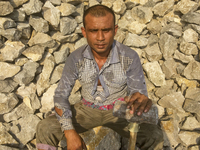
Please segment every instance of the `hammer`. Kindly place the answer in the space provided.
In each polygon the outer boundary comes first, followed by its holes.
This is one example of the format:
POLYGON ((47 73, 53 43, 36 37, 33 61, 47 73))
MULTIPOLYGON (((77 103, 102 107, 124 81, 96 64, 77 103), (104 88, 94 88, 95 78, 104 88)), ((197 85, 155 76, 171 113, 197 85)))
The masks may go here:
POLYGON ((158 122, 158 111, 156 106, 154 105, 152 105, 149 111, 145 113, 142 113, 142 115, 138 116, 136 111, 134 114, 130 114, 130 109, 127 109, 127 103, 124 101, 117 100, 114 105, 113 112, 113 116, 115 116, 121 118, 125 118, 129 123, 128 127, 130 132, 130 136, 129 141, 128 150, 135 150, 136 139, 138 130, 139 130, 139 124, 142 123, 157 124, 158 122))

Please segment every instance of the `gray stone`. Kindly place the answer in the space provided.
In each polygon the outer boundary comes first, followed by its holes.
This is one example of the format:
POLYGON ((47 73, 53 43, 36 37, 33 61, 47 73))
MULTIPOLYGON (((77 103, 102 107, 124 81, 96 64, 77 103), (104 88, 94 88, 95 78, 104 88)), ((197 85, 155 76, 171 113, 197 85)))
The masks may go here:
POLYGON ((173 58, 178 60, 184 63, 188 63, 187 64, 192 61, 194 61, 194 58, 190 55, 191 56, 187 56, 181 53, 177 50, 176 50, 174 54, 174 57, 173 58))
POLYGON ((156 4, 153 8, 152 11, 153 11, 155 15, 163 16, 173 8, 174 4, 174 0, 167 0, 156 4))
POLYGON ((137 35, 135 34, 128 33, 126 36, 125 41, 124 39, 124 44, 128 46, 139 47, 143 47, 147 46, 148 42, 148 39, 145 38, 137 35))
POLYGON ((173 93, 166 95, 159 100, 158 103, 159 105, 165 108, 169 108, 176 109, 180 112, 184 112, 183 108, 182 107, 183 104, 185 99, 181 92, 173 92, 173 93))
POLYGON ((0 80, 3 80, 7 78, 12 77, 20 71, 21 67, 19 66, 18 66, 11 64, 3 62, 0 62, 0 80))
POLYGON ((22 85, 23 84, 27 85, 28 84, 34 79, 36 71, 39 66, 39 64, 35 62, 31 61, 27 61, 29 62, 25 63, 22 69, 22 71, 21 71, 16 75, 14 77, 14 82, 15 80, 18 84, 22 85))
POLYGON ((126 6, 124 2, 122 1, 124 0, 116 0, 113 4, 113 11, 117 14, 122 14, 120 15, 124 14, 125 10, 126 10, 126 6))
POLYGON ((35 36, 30 39, 28 43, 29 45, 30 46, 37 45, 37 44, 42 46, 51 48, 55 46, 56 42, 47 34, 38 32, 35 36))
POLYGON ((162 71, 160 67, 160 66, 157 61, 153 61, 155 62, 149 62, 144 64, 143 67, 144 69, 147 74, 149 80, 156 86, 162 86, 166 84, 165 80, 165 76, 162 71))
POLYGON ((70 53, 71 53, 75 50, 74 45, 73 43, 66 43, 62 45, 66 45, 69 49, 70 47, 70 53))
POLYGON ((181 17, 181 19, 182 21, 195 24, 200 25, 200 13, 194 12, 190 12, 186 14, 181 17))
POLYGON ((50 84, 50 77, 55 65, 55 61, 53 56, 49 53, 48 54, 44 62, 44 64, 42 72, 39 77, 39 78, 37 82, 37 92, 40 97, 46 89, 49 88, 50 84))
POLYGON ((24 117, 30 114, 32 114, 35 112, 29 108, 25 103, 23 103, 21 104, 9 113, 3 115, 4 120, 7 122, 8 122, 19 119, 20 117, 24 117))
POLYGON ((191 24, 187 24, 189 25, 185 26, 184 30, 191 28, 192 29, 198 33, 200 34, 200 25, 191 24))
POLYGON ((182 0, 178 2, 176 6, 176 9, 174 10, 179 11, 183 14, 187 14, 189 12, 197 10, 198 7, 198 3, 194 2, 195 1, 186 0, 182 0))
POLYGON ((115 0, 108 1, 106 0, 102 0, 102 3, 101 4, 106 6, 110 8, 111 8, 115 0))
POLYGON ((162 28, 162 27, 161 23, 157 20, 156 19, 152 19, 150 23, 148 24, 147 25, 147 29, 153 34, 155 34, 160 33, 160 32, 162 28))
POLYGON ((186 91, 185 98, 192 99, 193 100, 200 101, 200 88, 189 87, 186 91))
POLYGON ((36 127, 40 120, 38 117, 32 114, 30 114, 24 117, 25 118, 20 118, 19 121, 19 125, 21 129, 19 133, 16 134, 16 136, 23 145, 24 143, 24 145, 33 139, 35 135, 36 131, 36 127))
POLYGON ((116 40, 121 43, 123 43, 124 40, 126 36, 126 33, 120 29, 119 28, 114 38, 116 40))
POLYGON ((159 44, 161 51, 163 54, 163 56, 165 60, 169 58, 172 58, 172 56, 174 53, 177 47, 177 43, 176 39, 172 36, 167 34, 168 33, 165 33, 160 36, 159 44))
POLYGON ((62 0, 63 3, 69 3, 75 5, 77 5, 83 2, 82 0, 62 0))
POLYGON ((181 86, 182 84, 186 84, 187 87, 190 87, 194 88, 198 86, 198 82, 194 80, 189 80, 180 76, 177 76, 176 78, 175 76, 175 80, 178 85, 181 86))
POLYGON ((199 143, 200 141, 199 137, 199 133, 192 132, 186 131, 182 131, 178 134, 180 138, 186 145, 186 146, 195 145, 199 143))
POLYGON ((192 43, 189 43, 184 41, 180 43, 180 47, 179 47, 181 52, 187 55, 197 55, 198 54, 198 50, 196 45, 192 43))
POLYGON ((130 22, 124 18, 122 18, 118 21, 118 25, 119 29, 123 30, 121 31, 126 31, 130 22))
POLYGON ((29 23, 37 32, 41 32, 45 33, 49 31, 49 27, 48 22, 41 17, 36 16, 32 15, 31 15, 29 19, 29 23))
POLYGON ((55 43, 54 47, 50 48, 48 48, 48 52, 52 54, 54 51, 58 50, 59 46, 60 48, 61 43, 57 41, 56 40, 56 45, 55 43))
POLYGON ((22 99, 24 99, 26 97, 31 97, 29 96, 36 93, 36 85, 34 83, 30 83, 30 84, 26 86, 24 85, 23 85, 18 88, 16 93, 18 96, 19 97, 22 99))
POLYGON ((74 32, 77 26, 77 22, 71 17, 63 17, 62 19, 61 17, 60 24, 60 30, 62 34, 63 35, 72 34, 70 33, 74 32))
POLYGON ((170 23, 163 27, 161 31, 161 33, 165 33, 166 32, 171 35, 176 37, 180 37, 182 34, 182 29, 181 25, 175 22, 170 22, 170 23))
POLYGON ((175 59, 170 58, 166 60, 162 65, 162 69, 164 74, 165 74, 165 78, 168 79, 169 79, 178 73, 176 72, 177 64, 174 60, 175 59))
POLYGON ((89 0, 89 7, 100 4, 98 1, 99 0, 89 0))
POLYGON ((0 12, 0 16, 5 16, 13 12, 13 10, 14 10, 12 5, 11 5, 9 1, 0 1, 0 9, 1 7, 0 12))
POLYGON ((39 0, 30 0, 29 2, 23 5, 24 11, 25 11, 27 15, 36 14, 34 13, 39 13, 41 11, 43 3, 39 0))
POLYGON ((189 99, 185 99, 185 102, 183 106, 183 109, 187 112, 200 114, 200 110, 199 107, 200 109, 200 105, 199 101, 189 99))
POLYGON ((43 11, 43 15, 44 19, 48 21, 53 27, 58 27, 60 20, 60 13, 59 9, 58 9, 52 5, 50 1, 46 1, 46 2, 43 7, 42 9, 43 11))
POLYGON ((163 132, 164 140, 164 146, 166 146, 170 147, 170 150, 174 149, 181 141, 178 135, 179 130, 178 127, 178 123, 176 119, 172 118, 170 118, 170 119, 162 121, 161 122, 161 127, 163 132))
POLYGON ((62 43, 66 43, 67 42, 72 43, 79 39, 79 35, 75 33, 68 35, 63 36, 60 32, 55 32, 57 33, 53 33, 52 38, 62 43))
POLYGON ((150 82, 146 76, 145 75, 145 80, 147 88, 148 93, 155 89, 155 86, 150 82))
POLYGON ((76 12, 76 7, 75 6, 68 3, 61 3, 61 5, 57 7, 60 11, 61 12, 61 16, 68 16, 76 12))
POLYGON ((99 126, 82 134, 81 135, 85 142, 87 147, 89 147, 89 149, 98 150, 105 149, 109 149, 116 150, 120 149, 121 144, 120 143, 120 138, 119 134, 118 134, 112 130, 106 127, 99 126))
POLYGON ((32 93, 28 96, 25 96, 23 99, 23 101, 28 107, 34 111, 37 109, 39 109, 41 106, 40 100, 38 98, 36 94, 37 93, 32 93))
POLYGON ((5 29, 3 30, 8 29, 14 27, 16 27, 16 22, 15 24, 14 20, 11 19, 6 17, 0 17, 0 28, 5 29))
POLYGON ((132 10, 127 10, 123 16, 120 18, 123 20, 125 20, 129 22, 130 23, 134 21, 135 21, 137 20, 133 17, 131 16, 133 15, 132 10))
POLYGON ((22 52, 22 54, 26 56, 28 58, 34 61, 39 61, 42 57, 45 50, 45 47, 38 45, 33 45, 35 46, 29 47, 22 52))
POLYGON ((22 66, 28 61, 28 59, 24 57, 18 57, 20 58, 16 58, 15 61, 15 65, 22 66))
POLYGON ((15 8, 16 8, 22 5, 27 2, 29 1, 27 0, 10 0, 11 5, 15 8))
POLYGON ((1 81, 0 79, 0 92, 3 93, 10 93, 15 90, 18 85, 18 83, 17 83, 11 79, 8 79, 6 80, 1 81))
POLYGON ((4 36, 6 38, 11 41, 19 41, 19 39, 20 39, 22 34, 21 31, 18 30, 14 28, 12 28, 4 30, 0 29, 0 35, 4 36))
POLYGON ((1 50, 0 49, 2 57, 4 61, 12 61, 16 58, 19 57, 25 48, 25 46, 22 42, 18 41, 20 42, 15 42, 7 41, 3 44, 5 44, 5 48, 4 46, 1 50))
POLYGON ((151 34, 148 39, 148 46, 153 46, 153 45, 158 43, 159 41, 159 39, 157 35, 151 34))
POLYGON ((192 146, 187 149, 189 150, 199 150, 200 148, 200 146, 196 145, 198 146, 192 146))
POLYGON ((1 96, 0 101, 0 114, 4 114, 9 112, 17 105, 19 101, 16 95, 13 93, 6 94, 0 93, 0 98, 1 96))
POLYGON ((21 38, 28 39, 31 37, 31 26, 27 23, 18 23, 17 25, 17 29, 22 32, 21 38))
POLYGON ((26 15, 23 9, 24 8, 19 8, 21 9, 14 9, 14 11, 10 14, 7 16, 10 17, 12 20, 20 22, 24 22, 26 18, 26 15))
MULTIPOLYGON (((81 34, 82 34, 81 28, 83 27, 83 23, 79 24, 78 25, 76 28, 74 33, 81 34)), ((77 17, 76 16, 75 20, 78 24, 77 20, 77 17)), ((79 15, 79 17, 80 17, 80 16, 79 15)), ((79 22, 80 22, 80 21, 79 20, 79 22)))
MULTIPOLYGON (((3 145, 0 145, 0 149, 5 150, 18 150, 18 148, 15 148, 3 145)), ((11 134, 10 136, 12 137, 11 134)), ((6 140, 7 140, 7 139, 6 138, 6 140)), ((14 140, 14 139, 13 138, 13 140, 14 140)), ((16 143, 17 143, 17 142, 16 141, 16 143)))
POLYGON ((134 7, 131 11, 132 11, 132 17, 137 21, 141 23, 147 24, 146 23, 150 22, 153 16, 152 10, 151 8, 140 6, 136 6, 138 7, 134 7))
POLYGON ((19 143, 6 131, 6 127, 4 126, 2 122, 0 122, 0 136, 1 134, 0 139, 0 145, 1 143, 0 148, 2 148, 2 150, 12 150, 10 149, 3 149, 6 147, 1 144, 5 144, 14 144, 12 145, 17 144, 19 143), (4 147, 1 147, 2 146, 4 147))
POLYGON ((184 70, 184 76, 189 79, 195 79, 200 80, 200 63, 196 61, 191 61, 193 62, 190 62, 184 70))
POLYGON ((128 26, 128 31, 135 34, 141 34, 142 32, 146 27, 146 25, 142 23, 139 23, 138 21, 134 21, 132 22, 129 24, 128 24, 127 28, 128 26))
POLYGON ((76 15, 81 17, 81 22, 77 22, 79 23, 82 23, 82 18, 84 10, 84 3, 79 3, 81 4, 76 5, 76 15))
POLYGON ((50 2, 54 5, 61 5, 61 0, 50 0, 50 2))
POLYGON ((172 87, 174 83, 174 81, 172 80, 167 80, 166 83, 166 85, 159 87, 161 88, 156 89, 155 94, 156 96, 160 98, 164 97, 164 96, 169 94, 173 92, 175 92, 172 88, 172 87))
POLYGON ((51 109, 54 108, 54 103, 53 98, 56 87, 57 89, 57 84, 54 84, 50 86, 48 90, 44 93, 41 99, 42 109, 41 107, 40 112, 44 112, 43 113, 53 110, 51 109))
POLYGON ((88 44, 87 41, 87 39, 86 38, 82 38, 76 42, 74 48, 76 49, 84 45, 88 44))
POLYGON ((186 120, 181 128, 183 130, 200 130, 200 124, 196 119, 195 117, 187 117, 186 120))
POLYGON ((162 52, 161 54, 160 49, 158 45, 159 44, 155 44, 151 46, 147 46, 145 49, 146 55, 149 61, 157 61, 161 59, 162 57, 162 52))
POLYGON ((187 42, 196 43, 198 40, 198 33, 196 32, 192 29, 188 29, 184 31, 183 35, 183 39, 187 42))
POLYGON ((60 64, 65 62, 67 58, 67 57, 69 54, 70 49, 65 45, 62 45, 59 51, 54 52, 54 56, 56 64, 60 64))
POLYGON ((54 84, 58 81, 59 81, 62 75, 63 70, 64 66, 64 64, 58 64, 60 65, 56 66, 52 74, 50 84, 54 84))

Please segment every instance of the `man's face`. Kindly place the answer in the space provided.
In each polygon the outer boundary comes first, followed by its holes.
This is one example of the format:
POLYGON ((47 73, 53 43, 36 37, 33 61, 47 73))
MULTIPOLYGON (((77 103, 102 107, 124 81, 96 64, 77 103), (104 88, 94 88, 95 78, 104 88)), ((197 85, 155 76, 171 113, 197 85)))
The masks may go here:
POLYGON ((100 54, 105 53, 111 50, 112 44, 114 40, 114 37, 117 31, 118 27, 117 24, 115 27, 112 14, 108 13, 107 12, 106 16, 98 17, 92 16, 91 14, 87 14, 85 18, 85 28, 81 28, 83 36, 88 39, 87 40, 87 41, 91 48, 94 53, 100 54))

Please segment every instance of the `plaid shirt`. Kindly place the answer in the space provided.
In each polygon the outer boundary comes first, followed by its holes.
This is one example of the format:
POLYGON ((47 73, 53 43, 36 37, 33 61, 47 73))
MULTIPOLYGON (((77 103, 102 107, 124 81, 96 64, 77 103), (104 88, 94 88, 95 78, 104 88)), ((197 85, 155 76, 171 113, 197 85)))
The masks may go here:
POLYGON ((72 115, 70 108, 70 104, 68 98, 73 87, 77 78, 82 86, 81 94, 84 99, 99 106, 112 104, 116 100, 120 97, 124 97, 134 93, 139 92, 147 96, 147 91, 143 71, 140 61, 139 57, 135 51, 124 45, 116 41, 113 42, 112 48, 106 62, 100 70, 94 58, 89 45, 82 46, 75 51, 70 54, 66 61, 62 76, 58 85, 57 89, 55 90, 54 101, 55 106, 62 110, 64 114, 60 117, 57 113, 57 117, 61 125, 63 131, 65 130, 74 129, 72 123, 71 119, 72 115), (99 79, 104 90, 100 92, 96 90, 99 79), (96 97, 101 97, 101 99, 96 100, 96 97))

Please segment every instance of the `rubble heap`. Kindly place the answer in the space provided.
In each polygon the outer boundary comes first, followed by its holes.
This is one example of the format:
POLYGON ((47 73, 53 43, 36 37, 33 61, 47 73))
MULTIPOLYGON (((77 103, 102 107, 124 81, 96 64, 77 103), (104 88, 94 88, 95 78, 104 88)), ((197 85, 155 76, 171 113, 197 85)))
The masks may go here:
MULTIPOLYGON (((65 61, 72 51, 81 46, 87 42, 81 33, 83 10, 90 6, 97 4, 103 4, 113 9, 116 16, 116 22, 119 28, 115 39, 124 44, 130 47, 139 54, 146 78, 149 96, 158 107, 160 120, 159 123, 163 131, 164 137, 164 150, 196 150, 200 149, 200 54, 200 4, 199 0, 167 0, 163 1, 159 0, 99 0, 10 0, 8 1, 0 0, 0 121, 0 149, 14 150, 15 149, 24 149, 35 150, 35 131, 37 123, 48 115, 53 106, 53 97, 55 89, 61 76, 65 61)), ((98 127, 82 135, 89 149, 101 149, 117 150, 121 147, 125 146, 119 141, 123 141, 119 135, 110 129, 102 127, 98 127)), ((80 90, 80 85, 77 81, 70 97, 71 105, 81 100, 80 90)), ((61 148, 63 144, 61 141, 61 148)))

